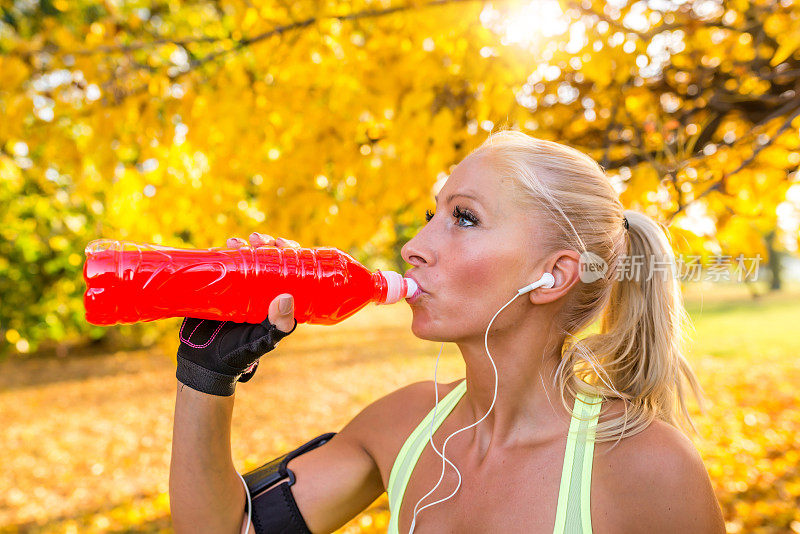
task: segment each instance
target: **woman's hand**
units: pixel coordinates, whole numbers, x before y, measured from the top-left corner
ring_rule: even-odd
[[[178,349],[176,377],[182,383],[200,392],[212,395],[229,396],[234,393],[236,382],[246,382],[254,375],[260,357],[274,349],[282,338],[293,332],[297,325],[294,315],[294,306],[292,294],[279,294],[270,304],[267,319],[258,324],[240,323],[186,317],[181,326],[179,337],[181,342]],[[280,238],[276,239],[253,232],[250,237],[250,246],[271,246],[300,248],[298,243]],[[227,247],[236,248],[248,245],[241,238],[232,238],[227,241]]]
[[[293,329],[294,325],[294,320],[292,312],[294,308],[293,295],[286,293],[278,295],[270,304],[268,315],[269,322],[275,325],[282,331],[287,332]],[[249,236],[250,243],[248,244],[253,247],[264,246],[276,246],[279,248],[301,248],[297,242],[289,240],[279,237],[276,239],[269,235],[261,234],[254,232]],[[227,239],[226,243],[227,247],[236,249],[248,245],[246,241],[237,237]],[[280,306],[282,303],[286,306],[282,312]],[[284,297],[286,301],[281,302]]]

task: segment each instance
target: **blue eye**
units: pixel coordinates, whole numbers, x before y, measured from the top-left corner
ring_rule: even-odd
[[[471,226],[476,226],[479,222],[477,218],[468,210],[462,210],[457,204],[454,208],[452,215],[455,218],[459,220],[463,219],[471,223]],[[426,222],[428,222],[432,219],[435,214],[428,210],[425,215],[426,219]]]

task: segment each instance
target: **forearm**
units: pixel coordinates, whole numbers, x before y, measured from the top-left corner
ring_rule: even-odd
[[[225,397],[200,393],[178,381],[176,398],[169,486],[171,512],[174,528],[177,533],[192,532],[236,533],[240,531],[246,500],[244,488],[235,470],[232,459],[230,441],[231,421],[235,395]]]

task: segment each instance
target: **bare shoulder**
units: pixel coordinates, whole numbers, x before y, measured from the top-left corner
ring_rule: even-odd
[[[388,484],[389,475],[395,459],[405,441],[424,417],[434,406],[437,388],[439,401],[446,395],[461,381],[459,380],[449,383],[437,383],[435,389],[433,380],[426,380],[413,383],[402,387],[387,394],[368,405],[349,422],[342,431],[347,433],[350,439],[359,443],[374,460],[381,472],[384,484]]]
[[[293,458],[287,465],[295,474],[296,479],[292,492],[301,514],[312,532],[333,532],[366,508],[385,491],[394,458],[402,444],[403,433],[414,424],[414,420],[425,408],[425,402],[433,404],[433,382],[419,382],[404,387],[390,393],[369,404],[354,417],[325,445]]]
[[[621,522],[627,531],[647,533],[688,532],[715,534],[725,532],[724,520],[707,471],[700,454],[692,442],[682,431],[663,421],[656,419],[640,432],[624,437],[613,448],[614,442],[598,444],[595,460],[598,470],[602,474],[604,490],[614,496]],[[600,422],[624,414],[622,400],[610,401],[608,412],[601,415]]]

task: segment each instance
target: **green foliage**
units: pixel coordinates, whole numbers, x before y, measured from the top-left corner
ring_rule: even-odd
[[[82,274],[83,257],[81,253],[89,228],[96,229],[100,223],[97,214],[87,205],[86,201],[62,186],[64,180],[53,171],[43,180],[33,179],[22,169],[9,165],[7,161],[0,172],[3,178],[0,182],[0,203],[4,208],[0,213],[0,294],[2,301],[0,308],[0,323],[6,343],[0,343],[0,349],[12,347],[24,353],[36,347],[28,345],[44,339],[63,340],[70,334],[81,332],[92,338],[102,336],[104,329],[85,325],[82,298],[83,293]],[[102,205],[97,201],[93,206],[101,211]],[[16,149],[20,154],[25,152],[20,144]]]

